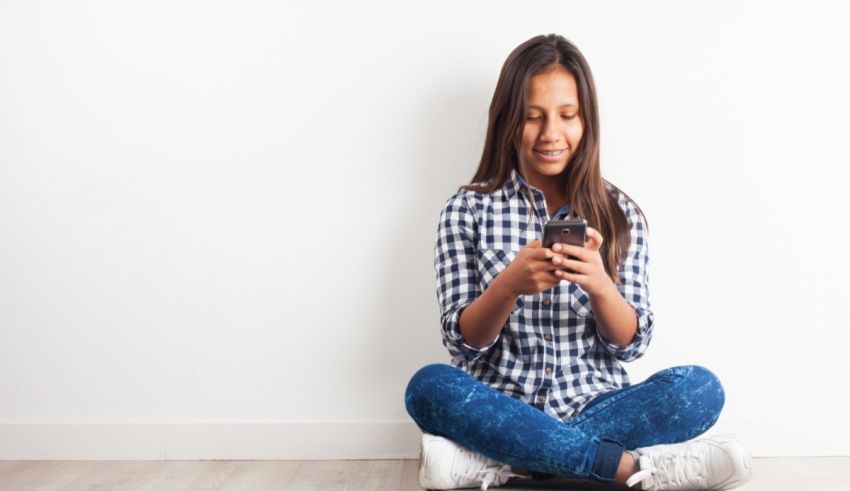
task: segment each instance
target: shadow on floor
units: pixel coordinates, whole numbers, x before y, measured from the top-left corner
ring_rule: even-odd
[[[511,478],[503,485],[499,489],[511,489],[516,491],[525,490],[551,490],[588,491],[622,491],[628,488],[612,483],[603,483],[592,481],[555,477],[544,480],[538,481],[529,479],[517,478]]]

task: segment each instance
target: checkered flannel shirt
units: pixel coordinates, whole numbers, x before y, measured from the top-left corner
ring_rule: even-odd
[[[548,219],[544,194],[529,184],[514,169],[503,187],[489,194],[460,190],[447,200],[440,215],[434,261],[438,281],[437,294],[441,314],[442,342],[451,355],[451,364],[465,370],[477,379],[564,422],[578,413],[595,395],[629,385],[628,375],[619,361],[628,362],[641,356],[649,344],[653,329],[653,314],[650,309],[648,290],[646,226],[634,203],[620,193],[618,201],[630,224],[631,240],[626,259],[619,269],[619,291],[637,313],[638,329],[631,343],[623,349],[607,341],[598,333],[588,294],[579,286],[565,280],[553,288],[537,294],[520,296],[497,338],[487,346],[478,349],[466,344],[460,332],[458,320],[464,308],[474,301],[527,243],[542,238],[544,224]],[[566,219],[570,209],[568,203],[555,213],[552,219]],[[529,209],[522,187],[527,187],[533,199],[533,209]]]

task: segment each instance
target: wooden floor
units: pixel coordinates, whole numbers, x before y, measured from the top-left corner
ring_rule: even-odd
[[[68,490],[151,491],[249,490],[253,491],[306,490],[419,490],[417,483],[418,460],[348,460],[344,461],[0,461],[0,491]],[[847,471],[850,467],[850,457],[792,458],[755,459],[754,480],[739,489],[743,491],[848,491],[850,487]],[[539,489],[602,490],[624,489],[599,484],[555,479],[545,482],[511,481],[498,489],[526,490]]]

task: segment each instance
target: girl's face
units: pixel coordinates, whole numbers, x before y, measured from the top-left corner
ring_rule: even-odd
[[[554,176],[562,174],[577,149],[583,133],[583,123],[579,115],[578,96],[576,81],[573,75],[561,65],[553,65],[545,71],[530,78],[527,109],[518,151],[521,171],[524,177],[531,182],[543,182]]]

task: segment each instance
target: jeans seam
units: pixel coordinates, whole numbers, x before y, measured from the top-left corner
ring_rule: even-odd
[[[602,412],[605,412],[600,410],[610,406],[615,402],[620,401],[640,390],[651,388],[652,384],[661,379],[654,379],[629,387],[624,391],[605,400],[587,409],[587,411],[581,413],[567,423],[579,428],[585,422],[589,421]],[[675,386],[687,377],[683,375],[677,374],[670,374],[676,376],[677,380],[673,382]]]

